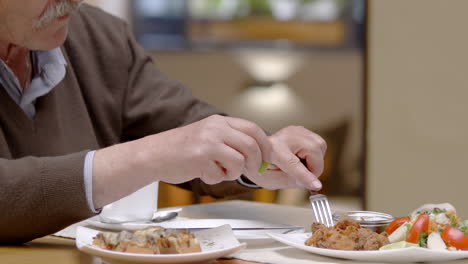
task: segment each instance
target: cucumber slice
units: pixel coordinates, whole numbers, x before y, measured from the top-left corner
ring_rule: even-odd
[[[269,163],[263,160],[262,159],[262,163],[258,171],[259,174],[263,174],[267,169],[269,165]]]
[[[419,245],[417,244],[411,243],[404,241],[399,241],[401,242],[392,243],[381,247],[379,250],[384,250],[395,249],[411,247],[419,247]]]

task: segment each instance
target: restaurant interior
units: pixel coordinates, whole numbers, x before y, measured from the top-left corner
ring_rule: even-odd
[[[457,29],[463,20],[454,6],[467,4],[462,1],[453,1],[454,5],[441,5],[436,1],[413,1],[315,0],[133,0],[87,0],[92,3],[126,20],[133,29],[137,39],[152,55],[157,66],[167,75],[191,88],[195,95],[231,115],[254,121],[267,131],[272,132],[289,125],[300,125],[321,135],[328,143],[322,192],[328,196],[334,210],[375,210],[402,216],[423,203],[452,202],[466,216],[468,208],[461,197],[467,182],[463,165],[468,157],[466,136],[468,128],[464,118],[466,81],[463,72],[466,54],[462,45],[468,41]],[[308,191],[299,189],[269,190],[261,189],[251,194],[223,199],[245,200],[308,207]],[[223,200],[203,196],[161,183],[159,191],[159,208],[220,201]]]
[[[230,115],[254,121],[268,132],[274,132],[289,125],[300,125],[316,132],[326,139],[328,146],[325,172],[321,177],[324,187],[323,192],[342,205],[357,209],[362,208],[362,118],[364,18],[364,1],[234,1],[192,1],[138,0],[133,1],[121,1],[121,6],[117,7],[116,1],[93,1],[98,5],[126,19],[131,25],[139,42],[153,55],[155,63],[164,73],[190,87],[196,96],[216,106]],[[303,206],[308,206],[308,191],[296,189],[272,190],[261,189],[249,194],[225,199],[244,199],[263,202]],[[218,201],[211,197],[199,197],[190,192],[161,183],[159,198],[159,208]]]
[[[18,245],[1,245],[0,263],[22,264],[27,263],[99,264],[110,263],[208,263],[219,264],[290,263],[294,264],[353,263],[468,263],[468,219],[467,187],[468,139],[468,51],[468,37],[466,33],[468,1],[462,0],[133,0],[84,0],[125,20],[133,31],[136,39],[147,51],[162,72],[190,88],[194,95],[231,115],[253,121],[270,134],[290,125],[302,126],[322,136],[327,143],[321,193],[327,196],[333,212],[370,211],[370,217],[357,214],[349,226],[337,225],[338,238],[334,241],[324,224],[332,227],[334,223],[312,218],[317,212],[312,210],[307,189],[256,190],[250,193],[221,199],[204,196],[159,182],[157,205],[135,196],[119,211],[112,207],[124,198],[105,207],[101,213],[46,236]],[[164,255],[152,250],[179,230],[190,238],[184,245],[190,245],[192,231],[205,243],[203,250]],[[354,237],[353,248],[335,248],[333,242],[343,245],[343,234],[351,229],[351,236],[362,231],[360,226],[374,228]],[[372,241],[370,233],[387,240],[374,248],[354,247]],[[438,234],[440,251],[428,246],[432,234]],[[104,216],[106,207],[117,215],[117,221],[107,221]],[[116,250],[129,236],[135,240],[120,251]],[[135,215],[124,214],[147,211],[149,216],[135,220]],[[156,228],[137,237],[142,226]],[[331,237],[332,243],[325,246],[317,244]],[[433,220],[443,214],[443,226]],[[394,222],[397,229],[382,234]],[[390,243],[389,237],[396,233],[401,237]],[[453,237],[444,232],[459,228]],[[316,234],[326,234],[309,244]],[[432,204],[423,210],[415,209],[425,204]],[[112,243],[102,243],[107,235]],[[128,248],[146,251],[131,252]],[[107,233],[110,229],[121,233]]]

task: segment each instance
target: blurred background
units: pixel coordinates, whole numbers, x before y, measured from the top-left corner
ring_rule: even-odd
[[[335,208],[360,209],[363,204],[363,99],[364,31],[365,0],[132,0],[96,0],[88,2],[124,19],[131,25],[138,41],[153,55],[156,65],[172,78],[180,81],[193,90],[194,95],[216,106],[231,115],[252,120],[268,131],[273,132],[289,125],[301,125],[321,135],[328,143],[325,171],[321,178],[324,186],[323,193],[328,194]],[[253,193],[227,199],[242,199],[291,205],[308,206],[308,194],[306,190],[287,189],[278,191],[258,190]],[[216,201],[210,197],[201,197],[169,185],[160,184],[159,207],[164,207]]]
[[[288,125],[301,125],[318,133],[327,140],[329,148],[325,160],[326,168],[322,178],[325,192],[331,199],[331,206],[336,210],[354,210],[363,208],[403,216],[425,203],[452,203],[463,218],[468,218],[466,165],[468,160],[468,124],[466,116],[468,112],[468,35],[464,33],[467,22],[468,1],[464,0],[371,0],[185,0],[96,0],[90,2],[128,21],[133,28],[138,41],[153,55],[156,63],[165,73],[191,87],[195,95],[235,116],[251,119],[272,132]],[[231,198],[309,207],[304,190],[282,190],[278,191],[258,190],[253,195]],[[199,197],[171,186],[162,185],[159,206],[163,207],[215,201],[209,197]]]
[[[136,38],[152,55],[158,67],[172,78],[179,80],[192,89],[195,95],[233,115],[253,120],[272,133],[287,125],[301,125],[322,135],[328,142],[328,152],[325,161],[326,168],[322,178],[325,193],[331,198],[332,209],[338,210],[354,210],[363,208],[403,216],[425,203],[452,203],[463,218],[468,218],[466,163],[468,159],[468,124],[466,116],[468,112],[468,35],[463,33],[468,22],[468,0],[441,1],[437,0],[206,0],[95,0],[89,2],[127,20],[134,30]],[[231,198],[309,207],[305,190],[282,190],[278,191],[258,190],[252,195]],[[193,193],[162,184],[160,192],[159,207],[173,206],[216,201],[211,197],[197,197]]]

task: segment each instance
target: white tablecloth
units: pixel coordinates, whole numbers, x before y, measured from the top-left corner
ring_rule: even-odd
[[[201,219],[205,218],[232,219],[245,219],[263,221],[280,224],[285,224],[303,226],[308,229],[312,220],[311,210],[306,208],[242,201],[230,201],[217,203],[192,205],[184,207],[180,215],[186,218],[196,218]],[[259,241],[251,241],[247,240],[243,241],[248,243],[248,248],[238,252],[231,256],[243,260],[263,263],[280,264],[336,264],[340,263],[361,264],[384,264],[380,262],[363,262],[346,260],[324,257],[297,249],[277,242],[272,239],[266,239]],[[77,225],[82,225],[85,223],[81,222],[56,233],[55,235],[70,238],[74,238],[76,234],[75,230]],[[468,264],[468,259],[446,262],[437,262],[437,264]]]

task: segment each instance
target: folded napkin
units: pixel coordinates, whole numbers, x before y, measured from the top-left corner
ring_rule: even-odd
[[[153,215],[157,208],[158,188],[158,182],[154,182],[115,202],[105,206],[99,216],[99,220],[106,223],[120,223],[134,221],[147,221],[152,219]]]
[[[79,222],[69,226],[53,234],[55,236],[72,239],[75,239],[76,237],[76,230],[78,226],[85,226],[87,225],[86,220]]]

